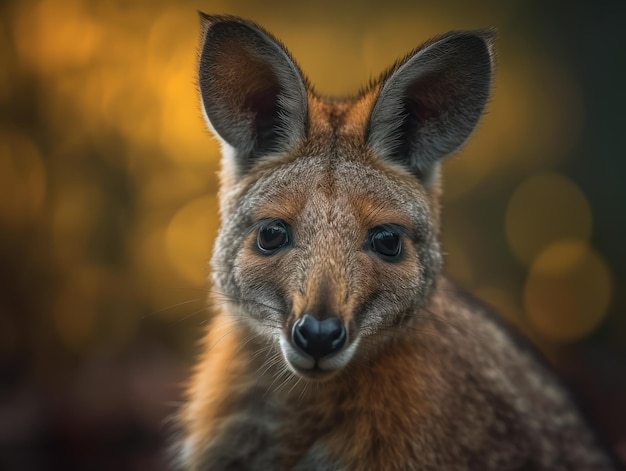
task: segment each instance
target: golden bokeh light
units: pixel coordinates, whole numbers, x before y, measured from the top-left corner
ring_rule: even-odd
[[[355,51],[360,47],[358,36],[347,31],[335,31],[331,34],[326,29],[311,27],[293,27],[296,25],[286,28],[283,38],[289,45],[290,50],[302,68],[305,75],[310,79],[319,93],[334,96],[342,96],[355,93],[359,86],[364,85],[367,80],[361,57],[357,54],[341,57],[332,57],[337,49],[335,45],[339,41],[352,44]],[[341,73],[336,69],[328,67],[329,59],[336,64],[341,59]],[[311,44],[315,44],[317,46],[312,49]]]
[[[183,279],[194,286],[201,286],[206,283],[208,276],[208,261],[210,257],[210,249],[218,227],[218,212],[216,196],[204,196],[189,202],[176,213],[168,225],[165,236],[166,252],[174,268]]]
[[[23,65],[45,73],[54,73],[60,70],[84,66],[93,58],[95,52],[100,46],[103,39],[103,27],[88,13],[84,2],[69,0],[63,2],[63,8],[59,8],[59,2],[52,0],[45,0],[36,2],[24,2],[21,7],[15,27],[16,42]]]
[[[446,30],[446,19],[441,17],[441,12],[425,10],[417,19],[409,15],[395,15],[382,18],[371,26],[364,37],[362,43],[362,54],[358,59],[361,66],[365,65],[367,76],[363,79],[375,78],[392,64],[398,57],[408,53],[415,48],[415,36],[416,32],[424,38],[432,37]],[[389,34],[393,30],[398,34]]]
[[[193,75],[188,72],[192,68],[188,67],[170,77],[167,82],[163,84],[162,93],[163,105],[161,119],[161,128],[158,136],[161,146],[173,160],[183,164],[188,164],[194,162],[207,162],[218,157],[217,141],[210,137],[206,129],[198,101],[198,94],[195,89]],[[194,61],[189,61],[191,65]]]
[[[565,238],[574,238],[588,242],[592,229],[592,213],[586,197],[575,183],[566,177],[555,173],[543,173],[531,176],[518,186],[508,202],[505,224],[507,240],[511,250],[518,260],[528,265],[541,250],[552,243]]]
[[[195,196],[208,190],[216,192],[217,188],[215,171],[217,166],[208,161],[199,170],[191,166],[187,167],[178,167],[174,169],[155,171],[144,169],[137,171],[137,178],[141,179],[140,194],[141,204],[147,209],[161,208],[165,205],[178,204],[188,201]]]
[[[161,107],[159,129],[155,137],[170,158],[180,163],[205,162],[211,157],[216,155],[217,144],[210,138],[204,124],[199,101],[199,94],[196,87],[196,71],[198,30],[189,27],[190,19],[186,12],[176,9],[172,9],[161,13],[151,26],[147,47],[146,74],[154,84]]]
[[[566,239],[550,245],[537,256],[531,266],[524,289],[524,307],[526,316],[534,331],[546,338],[561,342],[571,342],[582,338],[589,334],[602,322],[610,305],[612,288],[612,278],[610,269],[604,259],[584,241],[573,239]]]

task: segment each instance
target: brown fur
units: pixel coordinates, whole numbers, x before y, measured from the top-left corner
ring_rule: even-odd
[[[212,260],[216,308],[180,416],[182,435],[176,454],[180,467],[190,470],[404,470],[613,469],[609,455],[601,448],[560,384],[532,350],[517,341],[480,305],[466,297],[442,275],[439,242],[439,182],[437,161],[465,140],[482,113],[491,73],[492,35],[483,32],[453,33],[435,39],[414,51],[353,100],[334,100],[317,97],[279,42],[256,25],[231,17],[204,18],[205,43],[200,66],[200,87],[210,124],[225,143],[221,196],[222,226]],[[345,326],[348,340],[339,352],[308,367],[291,341],[293,324],[306,314],[321,320],[337,316]],[[370,246],[369,231],[383,224],[401,228],[402,256],[392,261],[379,257]],[[258,250],[256,237],[267,218],[282,220],[291,229],[289,245],[269,255]],[[238,81],[236,72],[243,67],[248,75]]]

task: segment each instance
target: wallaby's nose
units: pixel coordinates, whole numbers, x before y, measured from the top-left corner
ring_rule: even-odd
[[[342,321],[337,317],[328,318],[322,321],[308,314],[306,314],[295,323],[292,332],[292,338],[295,345],[305,353],[317,360],[340,350],[343,346],[346,340],[346,330]]]

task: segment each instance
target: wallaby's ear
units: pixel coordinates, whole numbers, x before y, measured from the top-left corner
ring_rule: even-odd
[[[381,157],[394,160],[407,166],[427,183],[438,166],[438,160],[458,149],[471,134],[478,122],[489,96],[492,76],[494,29],[472,31],[457,31],[448,33],[433,39],[421,46],[391,68],[381,79],[378,94],[369,119],[367,135],[367,142]]]
[[[271,153],[284,151],[294,146],[305,136],[307,127],[307,89],[305,80],[287,51],[279,42],[259,26],[236,17],[224,16],[211,16],[200,13],[203,37],[199,68],[199,85],[202,101],[208,124],[221,139],[234,150],[226,152],[239,174],[244,173],[255,160]]]

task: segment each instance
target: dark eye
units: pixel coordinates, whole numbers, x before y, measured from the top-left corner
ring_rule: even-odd
[[[263,225],[259,230],[257,237],[257,245],[261,252],[265,254],[270,254],[285,246],[290,242],[288,226],[286,223],[280,220],[273,220]]]
[[[388,261],[395,261],[400,256],[402,248],[402,243],[400,235],[396,232],[389,228],[384,226],[380,226],[372,229],[370,233],[371,249],[378,254],[384,259]]]

